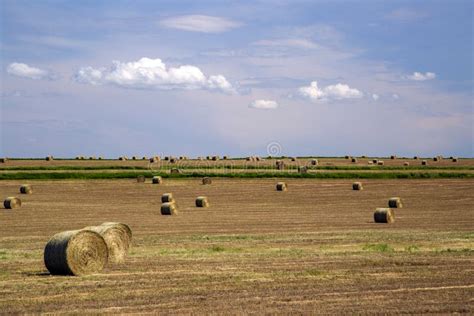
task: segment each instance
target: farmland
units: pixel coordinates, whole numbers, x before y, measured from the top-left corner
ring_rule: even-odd
[[[4,313],[95,313],[160,312],[169,313],[303,313],[470,313],[474,308],[472,297],[474,290],[474,181],[471,177],[423,179],[365,179],[363,191],[352,191],[352,179],[317,179],[282,177],[244,178],[214,177],[211,185],[203,185],[198,177],[165,178],[162,184],[137,183],[133,174],[127,179],[0,180],[1,197],[15,195],[22,197],[22,208],[0,212],[0,310]],[[134,234],[133,246],[125,264],[114,264],[97,274],[75,277],[50,276],[43,264],[43,248],[50,237],[57,232],[98,224],[105,221],[117,221],[129,224]],[[2,174],[23,172],[27,174],[55,172],[122,172],[107,166],[135,167],[136,174],[167,173],[172,164],[163,161],[159,170],[151,169],[146,161],[9,160],[3,167]],[[405,207],[395,210],[395,222],[391,224],[373,224],[373,213],[376,207],[386,207],[391,196],[401,196]],[[428,172],[472,173],[473,159],[461,159],[457,164],[447,160],[429,163]],[[176,199],[179,212],[176,216],[160,216],[160,196],[171,191]],[[404,172],[402,159],[385,159],[385,165],[375,170],[349,170],[353,172]],[[354,167],[352,163],[340,158],[319,159],[319,167]],[[180,165],[185,170],[202,170],[207,161],[187,161]],[[196,208],[193,201],[200,195],[209,197],[210,208]],[[19,185],[26,181],[33,186],[34,194],[19,196]],[[245,160],[234,160],[240,172],[249,175],[257,169],[244,169]],[[279,193],[275,188],[276,181],[286,181],[289,191]],[[331,173],[335,170],[314,168],[311,172]],[[275,162],[267,159],[260,165],[271,167]],[[54,167],[63,169],[44,170],[39,167]],[[229,161],[213,162],[223,166]],[[366,160],[359,167],[367,166]],[[105,167],[100,170],[87,168]]]

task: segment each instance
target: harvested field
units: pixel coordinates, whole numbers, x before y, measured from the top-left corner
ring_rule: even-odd
[[[169,179],[159,186],[149,183],[137,184],[135,179],[109,180],[28,181],[35,189],[35,194],[22,196],[23,207],[13,212],[2,209],[0,213],[0,310],[4,313],[93,313],[106,312],[115,313],[160,311],[164,313],[268,313],[287,314],[291,312],[312,313],[472,313],[474,284],[474,179],[399,180],[364,180],[364,191],[353,191],[351,186],[355,179],[342,180],[290,179],[228,179],[214,178],[212,186],[203,186],[200,178],[190,179]],[[134,234],[131,252],[125,264],[111,264],[98,274],[74,277],[49,276],[42,260],[43,249],[49,238],[58,232],[102,223],[109,221],[123,222],[130,226]],[[391,225],[373,223],[373,213],[376,207],[386,207],[387,199],[394,196],[402,197],[404,205],[403,209],[395,209],[396,221]],[[179,204],[179,213],[175,216],[160,216],[161,194],[171,191]],[[0,181],[0,192],[3,197],[16,195],[21,181]],[[213,202],[209,208],[195,208],[195,197],[206,195]],[[280,180],[286,181],[291,189],[287,194],[275,191],[275,183]]]

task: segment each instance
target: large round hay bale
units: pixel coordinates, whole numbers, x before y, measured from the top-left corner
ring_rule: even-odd
[[[177,168],[173,168],[170,170],[170,174],[180,174],[183,172],[179,169]]]
[[[457,157],[453,157],[452,160],[452,162],[458,162],[458,158]]]
[[[374,159],[372,160],[373,164],[377,164],[378,162],[378,160],[376,159]]]
[[[418,160],[420,158],[418,156],[414,156],[413,158],[414,160]]]
[[[213,156],[212,159],[212,161],[218,161],[219,160],[219,156]]]
[[[172,163],[176,163],[177,159],[176,161],[176,158],[172,157],[173,158],[170,158],[169,162]]]
[[[280,160],[277,160],[276,162],[276,166],[278,170],[283,170],[285,166],[285,165],[284,161]]]
[[[84,228],[86,230],[91,230],[100,234],[103,238],[107,245],[109,261],[113,263],[120,263],[124,262],[130,248],[132,239],[132,232],[129,226],[125,224],[121,223],[113,222],[105,222],[98,226],[92,226]]]
[[[428,165],[427,160],[422,160],[421,163],[421,165]]]
[[[350,159],[351,157],[352,156],[346,155],[345,154],[345,159]]]
[[[45,159],[46,161],[50,161],[54,160],[53,156],[49,155],[51,156],[47,156]]]
[[[374,164],[373,161],[368,161],[368,165],[373,165]]]
[[[402,208],[403,206],[401,199],[398,197],[391,197],[388,202],[388,206],[391,208]]]
[[[377,223],[390,223],[394,222],[394,215],[393,211],[389,208],[377,208],[375,212],[374,213],[374,221]]]
[[[208,185],[212,184],[212,179],[209,177],[204,177],[202,180],[202,184],[204,185]]]
[[[318,165],[318,160],[316,159],[312,159],[311,161],[311,165],[316,166]]]
[[[6,163],[8,159],[6,158],[0,158],[0,163]]]
[[[123,157],[119,157],[120,162],[121,161],[125,161],[126,159],[126,158],[122,156]]]
[[[296,162],[297,160],[297,158],[296,157],[292,157],[289,159],[293,162]]]
[[[7,197],[4,201],[4,208],[7,209],[13,209],[21,207],[21,201],[19,198],[15,197]]]
[[[354,182],[352,185],[353,190],[363,190],[363,186],[361,182]]]
[[[150,159],[149,157],[149,162],[152,163],[158,162],[157,161],[156,157],[151,157]]]
[[[227,160],[228,158],[229,157],[225,155],[224,157],[223,155],[223,160]]]
[[[438,162],[439,161],[439,157],[433,157],[433,161]]]
[[[390,158],[391,160],[395,160],[397,158],[396,155],[391,155]]]
[[[76,230],[74,231],[67,231],[59,233],[53,236],[47,243],[44,250],[44,262],[46,267],[51,274],[58,275],[82,275],[94,273],[101,271],[108,262],[108,250],[107,245],[104,239],[99,233],[89,230]]]
[[[162,182],[162,177],[160,176],[153,176],[152,181],[153,184],[161,184]]]
[[[101,156],[98,157],[99,160],[103,160],[104,158]]]
[[[381,166],[384,165],[384,161],[379,160],[377,163],[377,165]]]
[[[161,198],[162,203],[171,203],[175,201],[172,193],[164,193]]]
[[[276,186],[277,191],[287,191],[287,184],[284,182],[278,182]]]
[[[404,162],[404,166],[409,166],[411,164],[408,162]]]
[[[146,177],[144,175],[140,175],[138,176],[137,177],[137,183],[144,183],[146,181]]]
[[[142,160],[147,160],[147,157],[146,156],[142,156]]]
[[[298,173],[302,174],[306,174],[308,172],[308,168],[305,166],[298,166]]]
[[[33,189],[32,189],[31,185],[27,184],[24,184],[20,186],[20,193],[23,194],[31,194],[33,193]]]
[[[357,158],[352,158],[351,161],[353,163],[357,163],[358,162]]]
[[[197,208],[198,207],[209,207],[209,202],[207,197],[203,196],[198,196],[200,197],[197,197],[195,203]]]
[[[137,160],[137,156],[132,156],[132,160]]]
[[[164,215],[176,215],[178,212],[177,208],[175,203],[171,203],[167,202],[161,205],[161,214]]]

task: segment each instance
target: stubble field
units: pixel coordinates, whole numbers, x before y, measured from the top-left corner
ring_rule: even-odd
[[[202,185],[200,179],[165,179],[164,184],[138,183],[132,179],[120,180],[93,180],[25,181],[33,185],[34,194],[21,196],[24,206],[15,210],[0,210],[0,313],[32,313],[43,312],[60,313],[107,312],[114,313],[143,312],[228,314],[249,313],[399,313],[472,313],[474,304],[474,179],[394,180],[364,180],[364,191],[352,191],[351,180],[283,179],[289,186],[288,192],[276,192],[275,185],[279,179],[236,179],[214,178],[212,185]],[[50,237],[57,232],[99,224],[105,221],[118,221],[130,225],[134,235],[132,250],[125,264],[109,266],[99,274],[76,277],[49,276],[43,262],[43,248]],[[373,224],[373,212],[376,207],[387,207],[388,197],[401,196],[405,207],[395,210],[396,219],[394,224]],[[179,214],[175,216],[160,216],[160,195],[171,191],[177,200]],[[0,181],[0,195],[4,197],[17,194],[21,181]],[[194,201],[198,195],[206,195],[212,205],[208,208],[195,208]]]

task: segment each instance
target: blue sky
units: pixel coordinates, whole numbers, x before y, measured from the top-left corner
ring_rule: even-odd
[[[472,1],[205,1],[14,1],[2,0],[1,5],[1,118],[0,156],[25,157],[95,155],[103,156],[168,154],[193,156],[215,154],[236,156],[267,155],[269,144],[277,142],[280,155],[437,155],[473,156],[473,6]]]

